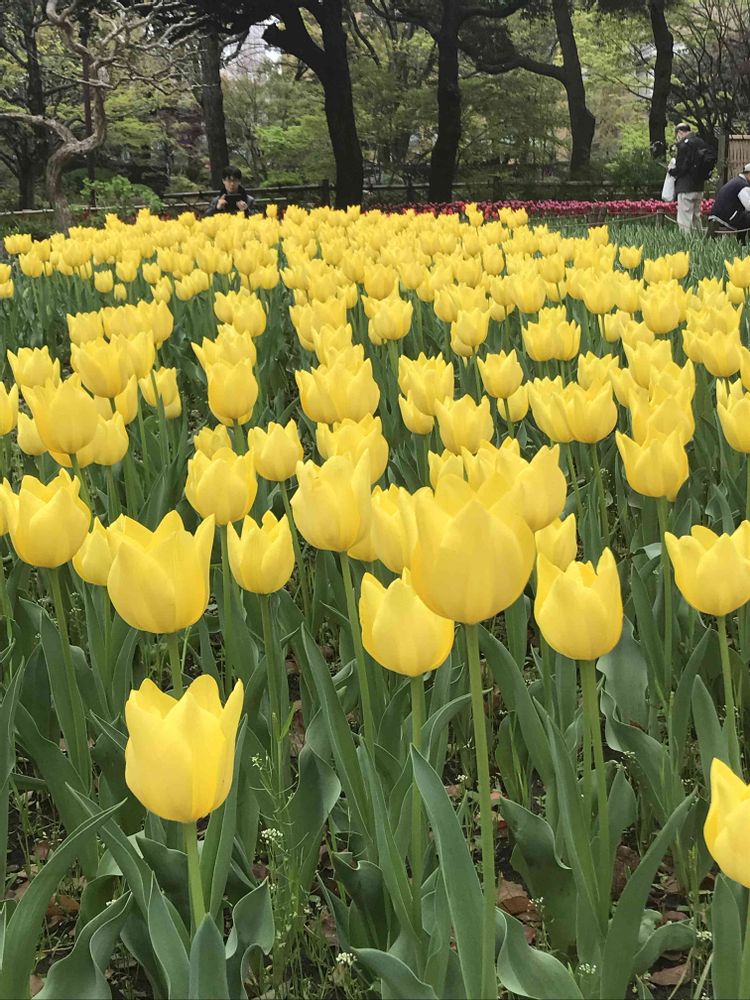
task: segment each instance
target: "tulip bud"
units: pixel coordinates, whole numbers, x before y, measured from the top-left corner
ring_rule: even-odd
[[[714,758],[711,763],[710,778],[710,805],[703,829],[704,837],[708,851],[723,873],[729,878],[743,886],[750,887],[750,858],[748,854],[746,841],[748,806],[750,798],[750,788],[725,764],[718,758]]]
[[[245,590],[259,594],[269,594],[283,588],[290,579],[295,563],[292,537],[289,522],[285,515],[278,521],[271,511],[264,513],[260,526],[251,517],[245,517],[240,536],[232,524],[228,525],[228,546],[230,567],[235,580]]]
[[[147,810],[164,819],[182,823],[192,823],[221,806],[229,793],[233,777],[236,733],[242,709],[244,693],[242,681],[238,681],[222,709],[216,682],[210,675],[202,675],[192,682],[179,701],[161,691],[148,679],[130,693],[125,709],[125,719],[129,736],[125,752],[125,777],[127,785]]]
[[[359,613],[364,648],[376,661],[389,670],[411,677],[415,677],[436,669],[448,659],[453,644],[454,622],[435,614],[421,600],[411,585],[408,570],[386,588],[369,572],[363,577],[359,605]]]
[[[615,562],[611,550],[605,547],[595,570],[591,563],[570,562],[564,570],[551,562],[542,553],[537,560],[537,592],[534,607],[535,618],[546,641],[554,649],[571,659],[587,661],[593,660],[611,651],[619,640],[622,631],[623,611],[619,579]]]

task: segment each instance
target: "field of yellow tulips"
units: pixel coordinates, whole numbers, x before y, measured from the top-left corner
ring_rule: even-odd
[[[502,209],[493,221],[469,204],[461,215],[288,209],[246,219],[140,216],[41,240],[6,236],[0,272],[0,888],[0,998],[385,998],[750,998],[750,788],[743,781],[750,695],[750,351],[748,345],[750,257],[697,263],[701,247],[678,250],[646,230],[642,246],[598,227],[574,236],[530,223],[523,210]]]

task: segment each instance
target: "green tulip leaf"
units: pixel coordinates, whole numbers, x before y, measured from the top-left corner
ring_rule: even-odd
[[[196,932],[191,945],[189,962],[190,966],[189,991],[186,995],[192,1000],[229,1000],[229,991],[227,979],[227,966],[223,939],[215,922],[210,915],[206,914]]]

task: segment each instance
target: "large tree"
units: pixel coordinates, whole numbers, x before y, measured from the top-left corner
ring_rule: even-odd
[[[90,96],[90,121],[84,121],[82,129],[73,122],[44,108],[38,113],[27,110],[12,110],[7,103],[0,109],[0,121],[11,122],[35,132],[44,131],[54,147],[46,160],[45,179],[48,198],[55,211],[55,221],[59,228],[67,230],[71,222],[71,210],[61,182],[69,164],[77,158],[85,158],[105,141],[107,129],[106,96],[125,82],[144,78],[137,67],[137,56],[149,57],[150,86],[159,87],[158,78],[167,76],[171,58],[170,41],[177,28],[176,22],[155,31],[156,6],[142,15],[119,4],[85,9],[86,18],[81,23],[79,4],[74,0],[66,7],[61,7],[57,0],[46,0],[45,15],[63,49],[77,67],[85,67],[86,76],[76,82],[87,89]],[[152,61],[162,55],[162,66],[158,70]],[[97,32],[90,31],[89,25],[96,22]]]
[[[514,33],[502,25],[494,32],[474,32],[462,37],[462,47],[482,72],[497,75],[521,69],[558,81],[565,90],[571,134],[570,175],[573,179],[584,176],[589,172],[596,119],[587,104],[584,76],[573,24],[571,0],[543,0],[542,6],[534,8],[530,15],[540,26],[542,35],[550,35],[543,41],[547,51],[541,54],[515,38]]]
[[[364,175],[362,152],[357,131],[348,56],[348,41],[344,21],[344,0],[201,0],[192,0],[191,5],[205,18],[211,18],[225,25],[230,32],[243,33],[254,25],[264,25],[263,38],[271,46],[297,59],[315,74],[323,87],[326,119],[336,166],[336,204],[340,207],[361,203]]]
[[[461,133],[461,96],[459,67],[460,35],[470,22],[480,26],[482,21],[493,20],[502,21],[527,5],[528,0],[486,0],[482,3],[473,0],[374,0],[367,0],[370,7],[387,20],[415,24],[427,31],[435,41],[438,53],[437,98],[437,130],[430,160],[429,197],[431,201],[451,201]]]

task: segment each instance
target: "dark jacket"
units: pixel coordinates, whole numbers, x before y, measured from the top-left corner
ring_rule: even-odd
[[[244,213],[246,217],[255,213],[254,203],[255,199],[241,186],[239,186],[237,192],[231,194],[223,190],[211,200],[208,208],[204,213],[204,217],[211,216],[217,214],[236,214],[239,210],[237,206],[240,201],[246,202],[247,206]],[[221,208],[218,207],[218,202],[223,195],[226,199],[226,204]]]
[[[734,223],[742,213],[743,222],[746,217],[746,210],[739,197],[740,192],[749,186],[747,179],[741,174],[730,179],[718,192],[710,212],[710,214],[730,224]]]
[[[675,167],[670,170],[671,175],[675,178],[675,194],[703,192],[705,181],[697,176],[695,172],[696,164],[696,151],[705,145],[704,141],[697,135],[691,133],[677,143]]]

